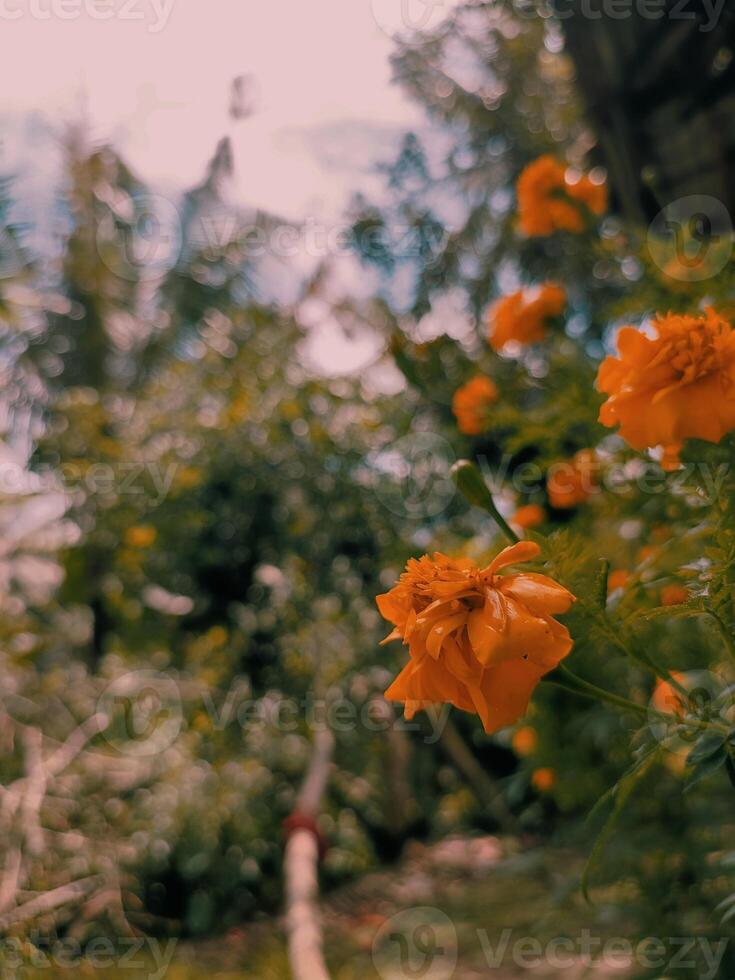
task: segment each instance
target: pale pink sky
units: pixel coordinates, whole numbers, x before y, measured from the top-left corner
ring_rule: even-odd
[[[339,0],[105,0],[0,0],[0,26],[3,42],[0,77],[4,111],[41,110],[54,119],[72,118],[84,103],[98,136],[113,137],[139,174],[148,181],[185,186],[199,179],[218,139],[229,131],[235,142],[239,187],[243,200],[296,218],[322,209],[333,213],[345,201],[350,175],[329,174],[316,160],[303,129],[352,120],[383,126],[406,126],[416,119],[416,110],[390,82],[391,28],[397,27],[405,10],[419,24],[425,12],[434,23],[450,0]],[[226,113],[230,80],[247,72],[257,79],[257,112],[252,118],[233,126]]]

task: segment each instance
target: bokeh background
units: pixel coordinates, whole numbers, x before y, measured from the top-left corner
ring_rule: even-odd
[[[568,618],[580,674],[647,705],[654,681],[621,654],[620,636],[631,636],[674,668],[721,680],[723,653],[712,625],[661,598],[664,587],[709,588],[731,621],[732,557],[701,543],[718,501],[694,455],[676,484],[598,425],[594,373],[620,324],[711,302],[733,310],[732,239],[735,80],[733,11],[716,4],[473,2],[154,3],[5,4],[0,131],[0,606],[0,828],[0,964],[5,977],[290,977],[284,917],[285,831],[322,732],[334,736],[314,825],[320,833],[319,896],[323,949],[332,977],[733,977],[731,945],[733,790],[722,770],[685,794],[682,776],[686,744],[665,754],[596,854],[590,905],[579,880],[605,816],[590,811],[630,766],[634,723],[626,715],[547,687],[523,724],[488,737],[475,717],[446,711],[408,721],[381,694],[405,661],[374,606],[411,556],[434,550],[485,557],[501,545],[494,522],[459,496],[448,472],[460,456],[479,460],[506,517],[528,502],[542,507],[558,577],[584,597],[604,557],[617,572],[605,621],[584,600]],[[583,234],[524,239],[515,225],[515,181],[524,165],[548,152],[608,183],[610,211]],[[565,284],[570,308],[549,346],[502,359],[488,350],[483,314],[497,296],[546,278]],[[580,507],[553,508],[544,487],[548,466],[592,445],[620,479]],[[453,392],[480,368],[491,373],[505,398],[485,433],[460,435],[451,408]],[[530,965],[512,948],[522,938],[540,943],[541,965]],[[684,955],[671,937],[692,937]]]

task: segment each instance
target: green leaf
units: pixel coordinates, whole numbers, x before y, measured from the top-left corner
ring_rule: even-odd
[[[616,824],[626,805],[637,785],[658,759],[662,751],[660,747],[656,747],[638,763],[625,773],[618,782],[606,796],[612,793],[614,797],[614,805],[594,844],[584,868],[581,881],[581,888],[583,896],[588,903],[592,904],[589,894],[589,880],[594,863],[602,854]]]
[[[634,614],[629,617],[631,621],[636,620],[648,621],[665,617],[669,619],[688,618],[693,618],[708,613],[701,600],[697,599],[693,599],[688,602],[672,606],[659,606],[652,609],[644,610]]]
[[[723,745],[714,753],[703,758],[696,764],[690,777],[685,787],[684,792],[688,792],[703,779],[717,771],[726,763],[727,753]],[[689,764],[689,757],[687,761]]]
[[[607,604],[608,586],[608,580],[610,568],[610,562],[606,559],[602,559],[600,571],[598,576],[596,592],[598,598],[598,602],[601,608],[605,609]]]
[[[689,766],[695,766],[700,762],[708,758],[722,749],[725,739],[724,735],[717,732],[705,732],[698,740],[696,744],[687,757],[686,764]]]

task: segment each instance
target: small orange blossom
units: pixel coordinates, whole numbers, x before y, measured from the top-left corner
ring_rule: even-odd
[[[661,604],[665,606],[672,606],[681,604],[687,602],[690,596],[689,590],[680,584],[673,583],[663,587],[661,591]]]
[[[686,709],[681,695],[672,684],[664,680],[658,679],[651,700],[651,706],[660,712],[683,715]],[[686,679],[682,673],[675,671],[671,671],[671,677],[677,681],[684,687]]]
[[[530,726],[523,726],[515,731],[512,737],[511,744],[517,756],[524,757],[533,753],[537,745],[538,739],[537,734],[534,728]]]
[[[499,394],[497,387],[491,379],[485,376],[476,376],[462,386],[455,392],[452,403],[452,410],[457,420],[457,424],[460,431],[466,434],[473,435],[480,434],[487,428],[489,407],[498,400]]]
[[[534,788],[541,792],[548,792],[553,788],[556,782],[556,774],[555,770],[549,767],[545,767],[534,770],[531,776],[531,782]]]
[[[609,594],[618,589],[624,589],[630,577],[630,573],[624,569],[616,569],[618,570],[611,571],[608,577],[608,594]]]
[[[554,464],[550,469],[547,478],[547,491],[551,505],[559,510],[575,507],[585,502],[597,488],[598,466],[596,456],[592,450],[580,450],[572,459]]]
[[[155,528],[149,525],[136,525],[126,529],[124,536],[125,542],[128,546],[136,548],[143,549],[150,547],[155,541],[157,537],[157,533]]]
[[[518,213],[520,230],[527,236],[548,236],[558,229],[577,233],[584,231],[586,212],[601,216],[607,206],[607,193],[605,184],[583,174],[578,177],[554,156],[546,154],[526,166],[519,176],[517,184]]]
[[[542,524],[546,518],[545,509],[537,504],[528,504],[523,506],[519,507],[511,519],[511,523],[521,528],[527,529],[536,527]]]
[[[487,316],[490,346],[497,351],[501,351],[509,341],[513,341],[525,345],[540,342],[545,336],[549,320],[562,315],[566,305],[566,292],[560,285],[548,282],[538,286],[521,289],[500,298],[490,307]]]

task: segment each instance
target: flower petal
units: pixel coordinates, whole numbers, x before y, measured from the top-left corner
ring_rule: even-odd
[[[437,658],[441,652],[443,644],[447,638],[451,636],[452,632],[458,628],[464,625],[467,618],[467,614],[464,610],[453,616],[441,619],[431,627],[426,638],[426,650],[432,657]]]
[[[499,582],[498,587],[503,594],[511,596],[520,602],[534,615],[549,616],[565,613],[575,600],[575,596],[565,588],[547,576],[536,573],[518,573],[520,574],[506,576]]]
[[[497,615],[493,606],[503,607],[502,601],[498,593],[493,590],[494,602],[488,602],[482,607],[471,611],[467,619],[467,627],[469,642],[475,657],[483,665],[489,663],[503,643],[507,618],[504,609],[502,615]]]
[[[406,703],[406,717],[412,717],[415,712],[435,703],[450,703],[462,710],[473,711],[473,703],[466,689],[444,666],[441,661],[426,658],[419,663],[412,661],[404,668],[385,692],[385,697],[389,700]]]
[[[520,541],[503,549],[491,562],[483,572],[493,574],[503,568],[518,563],[525,562],[537,557],[540,553],[541,549],[537,543],[530,541]]]
[[[508,661],[489,668],[484,671],[481,683],[477,688],[470,688],[470,694],[485,731],[490,734],[506,726],[514,723],[525,714],[531,696],[544,671],[527,661]]]

